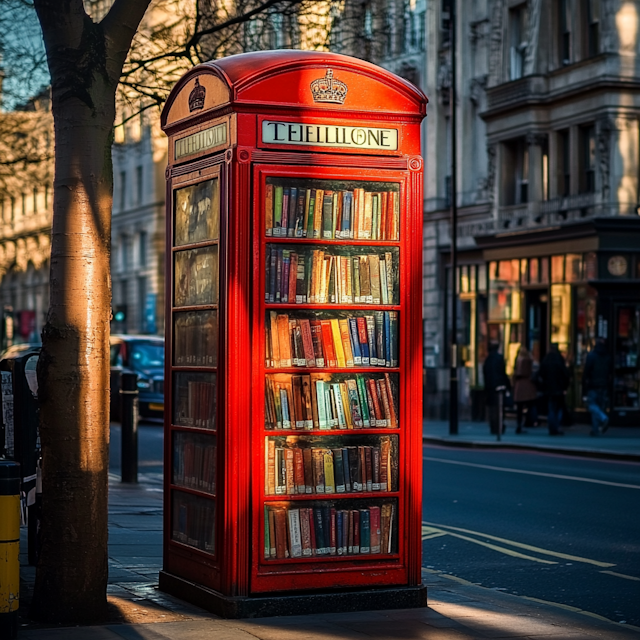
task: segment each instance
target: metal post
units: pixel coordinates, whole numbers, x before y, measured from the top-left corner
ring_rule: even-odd
[[[504,395],[506,387],[497,387],[498,399],[498,420],[497,437],[497,441],[501,441],[501,437],[503,430],[504,413],[503,415],[504,408]]]
[[[20,493],[21,483],[20,464],[12,461],[0,461],[0,638],[17,638],[20,583],[19,545],[20,533]]]
[[[121,482],[138,483],[138,402],[137,373],[121,373],[120,399],[121,407]]]
[[[456,89],[456,0],[450,0],[450,22],[451,36],[450,40],[451,64],[450,109],[451,141],[451,214],[450,229],[451,243],[451,271],[452,275],[451,300],[451,319],[452,325],[451,342],[449,434],[458,435],[458,385],[457,368],[458,364],[457,333],[457,284],[456,280],[457,268],[457,146]]]

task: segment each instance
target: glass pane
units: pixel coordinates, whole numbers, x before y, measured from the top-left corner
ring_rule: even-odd
[[[531,284],[535,284],[539,283],[540,279],[539,264],[539,260],[536,258],[531,258],[529,262],[529,280]]]
[[[216,492],[216,479],[217,445],[215,436],[180,432],[173,432],[173,469],[172,480],[173,484],[213,494]]]
[[[620,409],[629,409],[636,410],[640,408],[639,400],[640,388],[640,372],[638,368],[640,349],[640,305],[625,305],[616,308],[615,347],[614,395],[614,407]]]
[[[302,502],[278,502],[265,505],[263,520],[264,534],[264,558],[281,561],[288,558],[312,558],[316,556],[345,556],[351,559],[355,556],[387,555],[398,553],[398,503],[396,499],[380,500],[345,500]]]
[[[383,248],[369,247],[366,252],[358,246],[329,247],[323,246],[315,248],[296,245],[283,248],[277,245],[267,244],[266,256],[265,302],[306,304],[311,303],[328,304],[397,304],[399,295],[398,270],[399,251],[397,247]]]
[[[564,282],[564,256],[551,256],[551,283],[560,283]]]
[[[399,184],[391,182],[337,181],[270,177],[266,180],[264,208],[266,235],[280,237],[300,237],[332,239],[399,240],[400,199]]]
[[[174,302],[175,306],[189,306],[213,304],[218,304],[218,246],[212,246],[198,249],[176,252],[175,257],[175,293]]]
[[[345,436],[278,436],[265,438],[266,455],[265,482],[265,495],[288,495],[341,494],[375,492],[387,493],[398,491],[398,436],[360,435]]]
[[[216,310],[208,310],[206,311],[198,311],[178,312],[174,314],[174,365],[209,366],[213,367],[217,366],[218,341],[218,315]]]
[[[271,374],[265,378],[265,430],[290,429],[294,430],[384,428],[398,428],[398,374],[320,374],[316,373],[307,375]]]
[[[212,500],[174,490],[171,495],[173,499],[172,520],[172,539],[182,543],[210,553],[214,553],[215,547],[216,503]]]
[[[490,321],[511,320],[521,320],[521,295],[519,287],[520,275],[520,262],[515,260],[490,263],[489,301]]]
[[[551,329],[550,342],[558,344],[559,349],[563,354],[566,357],[570,351],[571,342],[571,285],[551,285]]]
[[[309,368],[398,367],[398,311],[374,311],[369,314],[363,312],[357,313],[319,311],[315,313],[298,311],[288,314],[271,311],[266,314],[265,328],[266,368],[304,367]]]
[[[174,379],[173,424],[183,426],[211,429],[216,430],[216,412],[217,400],[216,373],[197,373],[175,372]]]
[[[219,234],[219,192],[218,179],[216,178],[194,185],[176,190],[175,195],[175,213],[174,246],[180,246],[186,244],[217,239]]]
[[[566,254],[565,273],[565,282],[577,282],[582,280],[582,254]]]

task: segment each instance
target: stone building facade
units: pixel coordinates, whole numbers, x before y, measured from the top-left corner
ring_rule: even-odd
[[[461,413],[464,417],[483,417],[482,365],[489,340],[498,342],[511,371],[518,348],[525,345],[539,363],[552,342],[559,344],[574,374],[566,403],[578,419],[583,414],[580,379],[585,357],[597,337],[606,338],[614,360],[610,393],[611,411],[620,424],[639,419],[640,227],[638,204],[640,93],[640,2],[623,0],[481,0],[457,3],[457,201],[459,209],[459,268],[455,275],[450,270],[450,45],[447,30],[449,0],[428,2],[424,89],[430,99],[426,125],[425,168],[424,336],[427,407],[429,416],[445,418],[447,406],[451,300],[457,297]]]

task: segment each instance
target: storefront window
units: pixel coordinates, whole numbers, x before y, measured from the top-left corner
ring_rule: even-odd
[[[519,283],[520,260],[510,260],[509,261],[491,262],[489,266],[489,315],[491,321],[521,320],[521,295]]]
[[[595,252],[591,252],[584,255],[584,274],[585,280],[593,280],[597,279],[598,275],[598,268],[597,255]]]
[[[538,284],[540,280],[539,262],[538,258],[533,258],[529,260],[529,280],[530,284]]]
[[[565,282],[577,282],[582,280],[582,258],[581,254],[566,254],[565,271]]]
[[[487,267],[484,263],[478,266],[477,279],[477,291],[480,293],[485,293],[486,295],[487,289]]]
[[[551,283],[562,283],[564,280],[564,256],[560,255],[551,257]]]
[[[640,361],[640,305],[624,304],[616,308],[614,371],[614,408],[628,410],[639,410],[640,372],[638,365]]]
[[[591,287],[583,285],[576,288],[576,366],[580,367],[584,366],[587,353],[593,348],[596,335],[596,291]]]
[[[549,284],[549,262],[548,258],[539,258],[539,270],[540,268],[539,277],[539,284]]]
[[[520,284],[524,285],[528,284],[529,264],[527,259],[520,260]]]
[[[560,351],[567,358],[570,353],[571,305],[571,289],[570,285],[560,284],[555,284],[551,286],[551,306],[550,343],[557,343]]]

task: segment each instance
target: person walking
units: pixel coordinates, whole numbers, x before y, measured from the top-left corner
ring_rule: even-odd
[[[587,356],[582,379],[582,394],[592,418],[591,436],[597,436],[607,431],[609,419],[606,413],[607,401],[607,393],[611,371],[611,357],[607,351],[604,339],[598,338],[593,348]]]
[[[521,346],[517,355],[514,368],[513,381],[513,398],[516,405],[516,413],[517,419],[516,434],[526,433],[523,428],[525,409],[526,411],[526,426],[533,426],[537,419],[536,401],[538,392],[535,384],[532,380],[533,366],[533,359],[525,346]]]
[[[548,423],[549,435],[564,435],[560,428],[564,403],[564,396],[569,385],[569,373],[562,355],[559,351],[557,343],[551,343],[549,352],[545,356],[541,364],[538,377],[548,401]]]
[[[498,343],[489,343],[489,352],[483,364],[484,383],[486,394],[486,401],[490,431],[493,434],[498,434],[502,418],[500,414],[502,407],[502,403],[500,403],[500,393],[508,393],[511,387],[509,379],[506,373],[505,362],[503,356],[498,352]]]

